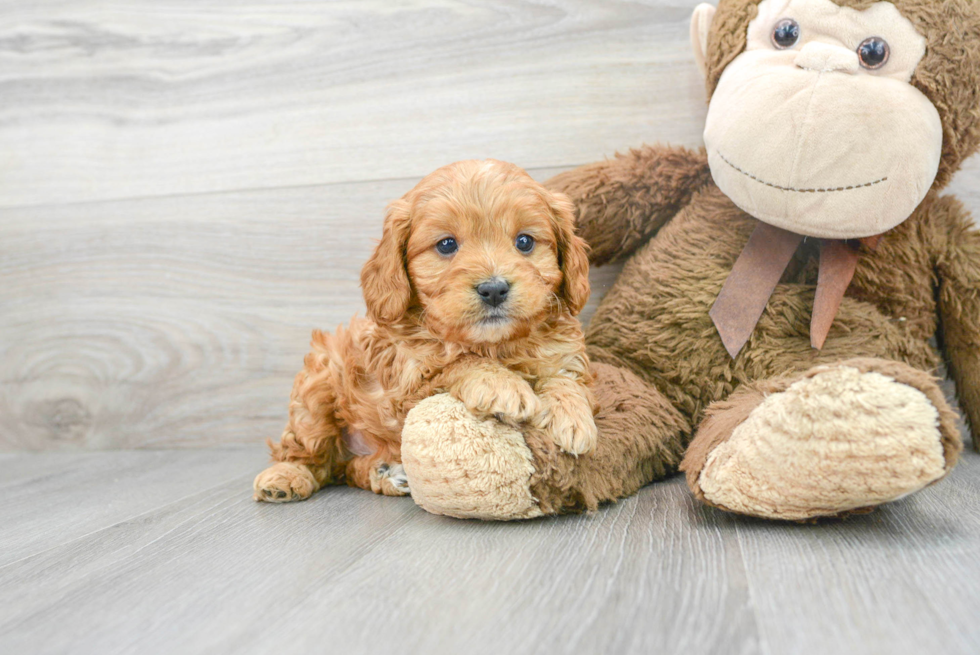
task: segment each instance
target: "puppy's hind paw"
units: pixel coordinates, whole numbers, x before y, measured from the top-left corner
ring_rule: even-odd
[[[402,496],[411,494],[406,473],[402,464],[398,463],[394,464],[382,463],[375,470],[372,475],[372,488],[377,493],[390,496]]]
[[[398,464],[389,469],[389,480],[394,488],[401,494],[406,495],[410,494],[410,490],[407,475],[402,465]]]

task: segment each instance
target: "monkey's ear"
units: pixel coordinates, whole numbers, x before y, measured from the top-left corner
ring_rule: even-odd
[[[716,11],[715,6],[705,3],[700,3],[694,10],[691,22],[690,33],[695,60],[702,77],[706,77],[706,66],[709,31]]]
[[[406,247],[410,232],[410,203],[403,198],[391,203],[388,207],[383,228],[383,235],[374,252],[361,270],[361,285],[367,308],[368,317],[379,324],[396,322],[407,311],[411,298],[411,289],[406,266]]]
[[[568,197],[560,193],[553,193],[550,204],[556,225],[555,230],[559,262],[563,276],[560,293],[572,315],[576,315],[583,309],[589,298],[590,294],[588,247],[584,240],[575,234],[575,207]]]

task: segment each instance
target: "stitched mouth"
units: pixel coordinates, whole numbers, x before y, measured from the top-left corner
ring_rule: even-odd
[[[720,151],[716,151],[719,157],[727,164],[735,170],[749,178],[761,184],[778,190],[802,193],[827,193],[851,190],[870,187],[881,183],[887,181],[887,176],[874,181],[861,184],[823,188],[800,188],[786,187],[762,180],[738,167],[726,158]]]

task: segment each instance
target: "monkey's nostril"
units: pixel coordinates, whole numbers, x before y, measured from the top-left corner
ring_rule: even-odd
[[[482,301],[486,304],[492,307],[496,307],[503,303],[509,291],[509,285],[505,280],[498,278],[497,277],[477,285],[476,290]]]

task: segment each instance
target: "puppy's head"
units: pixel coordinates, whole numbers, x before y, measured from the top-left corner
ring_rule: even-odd
[[[574,234],[574,207],[563,195],[550,192],[515,165],[489,160],[460,162],[439,169],[422,180],[411,192],[389,206],[381,241],[362,271],[361,280],[369,316],[379,323],[392,323],[410,318],[421,322],[433,333],[447,340],[474,343],[500,342],[526,335],[534,324],[551,314],[567,311],[577,315],[589,297],[588,264],[585,243]]]

